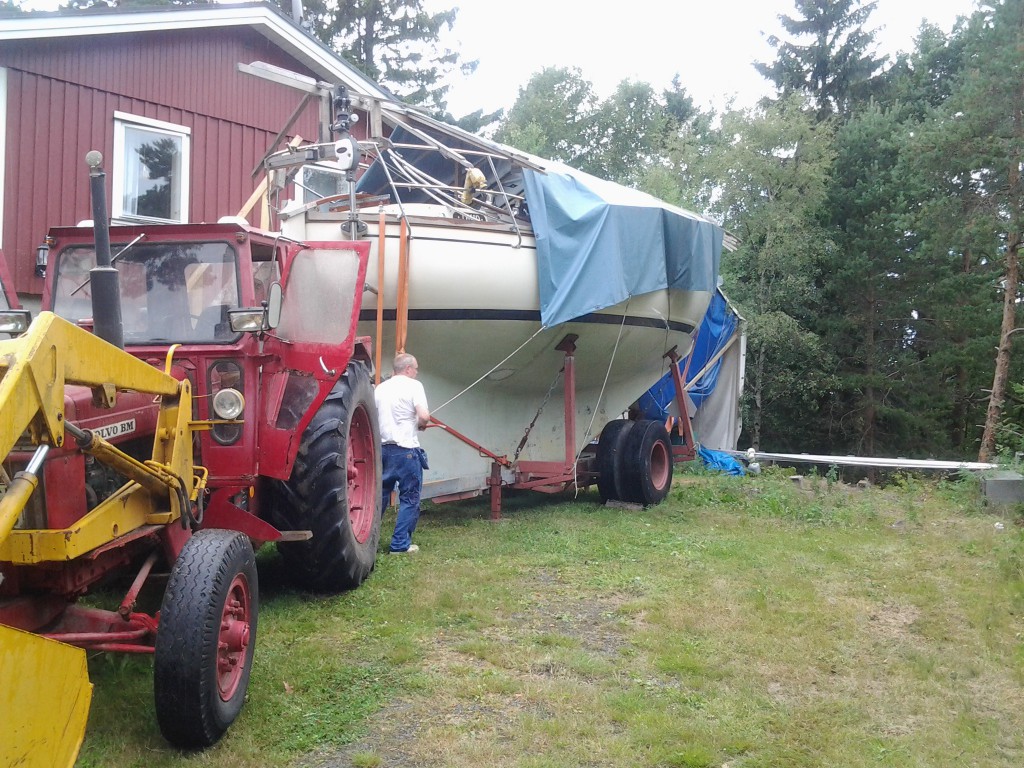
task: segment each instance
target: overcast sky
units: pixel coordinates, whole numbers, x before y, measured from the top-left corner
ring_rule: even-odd
[[[795,13],[792,0],[635,0],[629,3],[601,3],[588,0],[425,0],[430,9],[460,8],[454,30],[445,39],[466,60],[480,60],[475,74],[456,78],[449,93],[449,110],[457,116],[482,108],[488,111],[510,106],[531,75],[547,66],[578,66],[602,98],[610,94],[621,80],[628,78],[650,83],[657,89],[667,87],[675,73],[697,103],[721,108],[732,95],[738,106],[750,106],[772,90],[751,65],[755,61],[771,61],[774,51],[765,41],[770,34],[782,32],[777,15]],[[909,52],[922,19],[927,19],[949,32],[958,15],[968,15],[974,8],[974,0],[880,0],[867,26],[878,29],[879,53]]]

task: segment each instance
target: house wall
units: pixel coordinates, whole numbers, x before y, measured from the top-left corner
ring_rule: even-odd
[[[314,74],[248,27],[180,32],[151,32],[6,42],[0,49],[0,68],[5,74],[7,99],[0,146],[5,146],[0,173],[3,189],[1,245],[19,293],[42,294],[42,281],[34,276],[35,252],[50,226],[72,224],[92,216],[85,153],[98,148],[106,158],[108,209],[110,201],[115,110],[182,125],[191,129],[189,220],[209,222],[238,211],[261,179],[250,175],[304,96],[299,91],[239,72],[236,64],[262,61],[310,76]],[[312,100],[289,133],[317,139],[317,104]]]

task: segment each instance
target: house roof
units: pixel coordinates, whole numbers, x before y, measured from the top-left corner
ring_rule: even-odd
[[[390,99],[392,95],[279,11],[277,6],[260,2],[230,5],[224,4],[170,8],[120,10],[80,13],[31,13],[0,18],[0,41],[62,38],[144,32],[239,27],[249,27],[314,71],[327,82],[346,84],[353,92],[372,97]]]

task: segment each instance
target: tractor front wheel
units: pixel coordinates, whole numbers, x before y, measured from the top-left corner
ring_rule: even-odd
[[[381,453],[376,409],[368,372],[364,365],[352,363],[305,430],[290,480],[279,484],[273,515],[281,530],[312,530],[313,537],[306,541],[280,542],[278,547],[290,576],[301,588],[316,592],[334,592],[358,587],[374,568],[381,528]]]
[[[154,688],[157,720],[164,737],[174,746],[185,749],[203,749],[215,743],[237,717],[243,705],[251,670],[257,625],[258,587],[254,554],[248,538],[234,530],[210,529],[197,532],[187,541],[172,568],[161,607],[154,657]]]

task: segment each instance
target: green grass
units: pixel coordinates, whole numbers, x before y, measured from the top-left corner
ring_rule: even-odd
[[[823,479],[799,488],[779,473],[739,479],[692,473],[682,476],[666,503],[643,511],[604,508],[591,493],[572,500],[527,494],[506,497],[504,521],[492,524],[483,502],[426,508],[416,538],[423,551],[412,557],[382,557],[367,584],[352,593],[325,599],[290,592],[271,549],[260,554],[262,604],[255,668],[246,707],[223,741],[203,754],[181,755],[162,742],[152,713],[150,661],[98,656],[89,661],[96,694],[79,766],[452,766],[538,768],[573,766],[1020,766],[1024,759],[1024,536],[1015,515],[985,512],[973,482],[937,483],[905,478],[886,488],[854,489]]]

